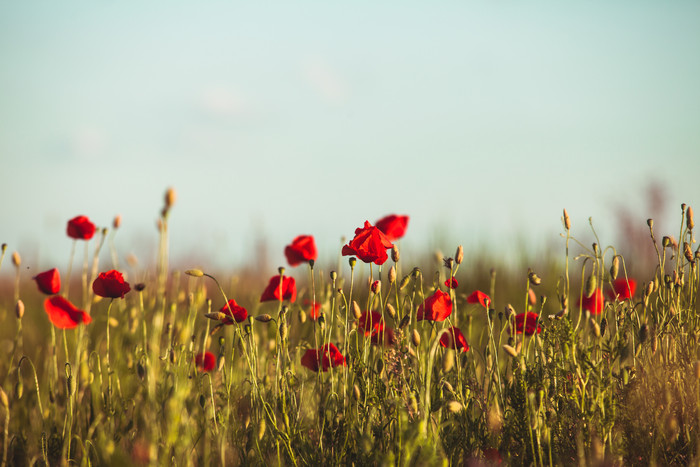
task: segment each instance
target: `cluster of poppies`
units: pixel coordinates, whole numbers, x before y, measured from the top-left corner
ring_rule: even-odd
[[[607,290],[606,294],[609,302],[630,300],[636,292],[637,284],[636,280],[629,278],[617,278],[612,283],[612,289]],[[605,304],[605,298],[602,288],[596,288],[590,296],[585,296],[577,301],[583,311],[588,311],[595,316],[603,312]]]

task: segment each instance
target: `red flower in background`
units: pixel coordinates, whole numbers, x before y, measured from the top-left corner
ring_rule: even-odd
[[[114,269],[107,272],[100,273],[93,283],[92,286],[94,293],[99,296],[106,298],[124,298],[124,295],[131,290],[128,282],[125,282],[122,274]]]
[[[488,309],[491,302],[490,297],[486,294],[478,290],[476,290],[470,295],[466,298],[467,303],[474,304],[480,304],[484,307]]]
[[[417,321],[426,320],[442,322],[452,313],[452,302],[448,294],[438,289],[435,293],[425,300],[419,307],[417,311]]]
[[[541,328],[538,323],[538,314],[533,312],[527,312],[515,315],[515,321],[516,329],[517,333],[523,333],[528,336],[532,336],[535,332],[539,334],[541,332]]]
[[[213,353],[209,352],[200,353],[195,356],[195,364],[199,371],[206,372],[212,371],[216,365],[216,358]]]
[[[447,329],[447,332],[442,334],[439,341],[441,346],[447,348],[451,348],[457,351],[465,352],[470,349],[465,337],[461,331],[461,330],[456,327],[451,327]]]
[[[297,292],[294,277],[283,276],[281,288],[280,285],[280,275],[276,275],[270,278],[268,285],[261,295],[260,302],[270,301],[275,300],[279,301],[288,300],[293,303],[296,299]]]
[[[58,328],[63,329],[72,329],[81,323],[88,324],[92,321],[91,316],[84,311],[76,308],[70,301],[58,295],[45,299],[44,306],[45,310],[52,324]]]
[[[96,229],[94,224],[89,219],[87,216],[78,216],[68,221],[67,228],[67,235],[74,239],[90,240],[93,237]]]
[[[306,297],[303,301],[304,308],[305,307],[309,306],[309,317],[313,320],[317,320],[321,313],[321,303],[317,302],[313,305],[311,300],[307,298]]]
[[[316,261],[317,255],[317,251],[313,236],[309,235],[302,235],[295,238],[290,245],[286,246],[284,252],[288,262],[293,267],[305,262],[312,260]]]
[[[243,321],[247,318],[248,314],[247,310],[243,307],[239,306],[234,299],[230,299],[219,311],[228,316],[221,321],[225,325],[232,325],[234,321],[239,323]]]
[[[391,242],[377,227],[373,226],[366,220],[363,228],[359,228],[355,230],[355,237],[350,241],[348,245],[343,246],[342,251],[343,256],[353,255],[358,257],[362,261],[366,263],[373,262],[378,265],[382,265],[388,258],[386,250],[394,247]]]
[[[58,293],[60,289],[61,285],[60,276],[58,269],[54,268],[52,269],[38,274],[33,278],[36,282],[38,287],[41,292],[48,295],[52,295]]]
[[[578,300],[578,305],[581,306],[582,310],[588,310],[592,314],[596,315],[601,313],[604,307],[604,299],[602,290],[598,287],[593,294],[589,297],[584,297]]]
[[[397,240],[403,237],[405,233],[409,219],[409,216],[405,215],[395,215],[391,214],[379,220],[375,223],[376,227],[391,241]]]
[[[378,345],[392,346],[396,343],[396,339],[392,328],[387,327],[379,331],[374,332],[371,336],[370,340],[371,344]]]
[[[456,289],[458,286],[458,281],[454,277],[445,281],[445,286],[449,288]]]
[[[374,311],[364,311],[361,315],[358,321],[358,327],[364,331],[364,335],[367,336],[383,330],[385,327],[385,323],[382,317],[381,313]]]
[[[616,299],[622,301],[632,298],[634,296],[637,286],[636,280],[632,279],[619,278],[613,281],[613,290],[608,290],[607,293],[608,297],[612,302]]]
[[[318,372],[321,368],[325,373],[329,368],[341,365],[345,366],[346,362],[344,357],[334,344],[330,343],[325,345],[320,349],[308,349],[302,357],[301,360],[301,364],[313,371]]]

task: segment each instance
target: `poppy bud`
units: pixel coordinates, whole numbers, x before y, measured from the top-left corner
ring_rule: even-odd
[[[23,395],[23,383],[21,377],[17,382],[15,386],[15,392],[17,399],[21,399]]]
[[[381,289],[381,281],[377,280],[373,282],[371,286],[371,291],[376,294],[380,293]]]
[[[456,413],[460,412],[463,408],[463,406],[460,402],[453,400],[449,402],[446,404],[448,411],[452,413]]]
[[[686,212],[686,223],[688,230],[692,230],[694,226],[693,211],[692,207],[688,206]]]
[[[518,356],[518,352],[510,345],[506,344],[505,343],[502,347],[507,354],[514,358],[515,358]]]
[[[393,262],[396,263],[399,261],[400,257],[399,251],[397,246],[395,245],[393,245],[391,251],[391,257]]]
[[[19,267],[21,264],[21,257],[18,252],[14,251],[12,255],[12,262],[15,267],[19,268]]]
[[[166,209],[168,209],[173,206],[175,201],[176,201],[176,194],[175,190],[171,187],[169,187],[166,192],[165,197],[165,205]]]
[[[25,308],[23,301],[21,299],[17,301],[15,308],[15,312],[17,319],[21,320],[24,314]]]
[[[224,320],[228,315],[224,313],[217,311],[215,312],[209,312],[204,314],[205,317],[209,319],[220,321]]]
[[[393,284],[396,280],[396,270],[394,266],[392,265],[389,270],[388,275],[388,280],[390,284]]]
[[[420,268],[416,267],[412,270],[412,276],[417,279],[421,275],[421,271]]]
[[[268,314],[265,314],[257,316],[254,319],[260,322],[267,323],[271,321],[272,320],[272,316]]]
[[[360,400],[361,396],[361,394],[359,386],[356,383],[353,387],[353,395],[356,400]]]
[[[257,434],[258,440],[262,440],[264,436],[266,428],[266,423],[265,418],[262,418],[258,427],[258,431]]]
[[[2,403],[2,406],[7,410],[9,407],[9,402],[8,397],[4,390],[0,387],[0,403]]]
[[[400,322],[399,327],[401,329],[405,328],[410,322],[410,315],[408,314],[406,314],[402,319]]]
[[[591,273],[588,277],[586,281],[585,288],[585,294],[586,298],[590,298],[594,293],[596,289],[597,281],[595,274]]]
[[[595,319],[591,317],[590,320],[592,331],[596,337],[601,337],[601,330],[599,325]]]
[[[567,231],[570,230],[571,226],[570,218],[568,213],[566,209],[563,209],[563,220],[564,226]]]
[[[514,316],[516,313],[512,305],[511,304],[507,304],[505,308],[505,313],[507,317],[508,320],[510,320],[512,316]]]
[[[335,281],[337,278],[337,272],[335,271],[331,271],[330,273],[330,277],[332,281]]]
[[[122,220],[122,219],[121,215],[116,215],[113,220],[113,227],[115,230],[119,228],[121,224]]]
[[[534,285],[540,285],[541,283],[541,279],[534,271],[530,270],[529,269],[528,276],[529,282]]]
[[[412,342],[415,347],[418,348],[420,345],[421,340],[420,335],[416,329],[413,329],[412,336]]]
[[[442,369],[444,373],[447,373],[453,368],[454,364],[454,351],[450,350],[448,350],[444,353],[442,361]]]
[[[616,279],[619,271],[619,257],[620,256],[616,255],[613,257],[612,264],[610,270],[610,274],[613,280]]]
[[[360,307],[355,300],[352,304],[353,309],[353,313],[356,319],[358,320],[361,318],[362,314],[361,308]]]
[[[391,317],[392,319],[396,319],[397,314],[395,309],[391,303],[387,303],[386,308],[387,312]]]
[[[464,250],[462,245],[458,245],[455,255],[455,261],[458,265],[462,263],[464,255]]]
[[[399,290],[403,290],[408,284],[411,276],[407,275],[403,277],[399,285]]]
[[[286,321],[284,319],[279,322],[279,327],[280,339],[285,342],[288,334],[288,329]]]
[[[201,277],[204,275],[203,271],[202,271],[198,269],[191,269],[185,271],[185,274],[194,277]]]
[[[685,257],[688,261],[692,263],[693,261],[693,255],[692,250],[690,246],[687,242],[684,242],[684,253]]]

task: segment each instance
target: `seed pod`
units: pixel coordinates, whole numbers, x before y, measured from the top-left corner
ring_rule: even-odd
[[[650,230],[653,229],[654,221],[652,218],[648,218],[650,219],[647,219],[647,225],[649,226]]]
[[[418,348],[420,345],[421,340],[420,335],[416,329],[413,329],[412,336],[412,342],[415,347]]]
[[[332,281],[335,281],[337,278],[337,272],[333,270],[334,271],[330,271],[330,277]]]
[[[25,308],[23,301],[21,299],[17,301],[15,308],[15,312],[17,319],[21,320],[24,314]]]
[[[662,239],[662,246],[665,248],[669,247],[671,244],[670,237],[668,236],[664,236]]]
[[[570,230],[571,226],[570,218],[568,213],[566,209],[563,209],[563,221],[565,229],[568,231]]]
[[[402,278],[402,279],[399,286],[399,290],[403,290],[408,284],[410,280],[410,275],[407,275]]]
[[[452,400],[447,403],[446,406],[449,412],[453,413],[457,413],[461,411],[463,409],[463,405],[458,401]]]
[[[588,277],[585,284],[585,295],[588,299],[589,298],[593,295],[596,289],[597,281],[595,274],[591,273]]]
[[[610,274],[613,280],[617,278],[619,270],[619,255],[615,255],[613,258],[612,263],[610,270]]]
[[[351,269],[355,269],[354,268],[356,264],[357,260],[355,257],[350,257],[348,261],[349,265],[350,265]]]
[[[362,314],[361,309],[357,302],[355,301],[353,301],[352,305],[353,309],[353,313],[355,317],[355,319],[359,320],[361,318]]]
[[[458,245],[455,255],[455,261],[458,265],[462,263],[463,261],[464,254],[464,250],[462,245]]]

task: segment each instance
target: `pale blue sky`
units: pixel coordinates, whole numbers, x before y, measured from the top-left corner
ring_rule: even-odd
[[[557,237],[563,206],[580,227],[591,215],[611,243],[617,230],[612,216],[617,205],[630,204],[644,224],[645,188],[652,179],[664,183],[673,215],[681,202],[698,202],[700,161],[700,2],[302,2],[107,2],[71,1],[6,1],[0,8],[0,149],[3,176],[0,191],[0,240],[30,260],[46,265],[66,263],[70,246],[64,226],[73,215],[86,214],[99,225],[109,225],[115,213],[123,215],[123,226],[117,238],[121,253],[137,252],[146,263],[156,237],[155,224],[166,187],[175,186],[179,196],[172,215],[171,242],[174,257],[198,259],[202,264],[237,264],[250,259],[252,245],[261,234],[269,240],[273,264],[283,264],[283,247],[299,234],[313,234],[325,259],[334,260],[342,236],[351,237],[355,228],[392,212],[412,216],[404,245],[419,251],[435,246],[451,252],[455,246]]]

